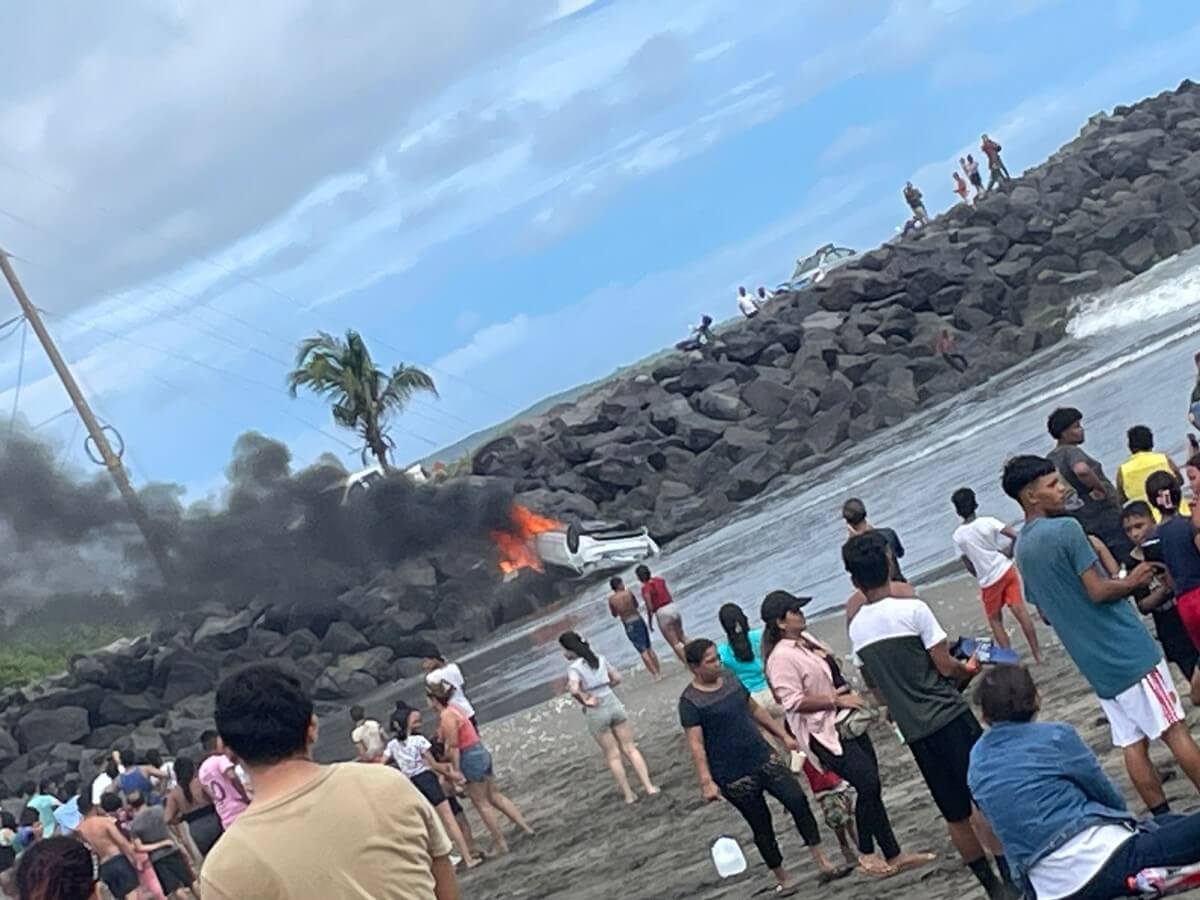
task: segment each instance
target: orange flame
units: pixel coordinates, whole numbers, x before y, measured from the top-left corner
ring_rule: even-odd
[[[491,536],[500,554],[499,568],[506,576],[525,568],[531,568],[539,572],[543,571],[542,562],[534,546],[533,539],[537,534],[553,530],[560,530],[565,526],[553,519],[539,515],[518,504],[513,504],[511,511],[511,526],[508,530],[491,532]]]

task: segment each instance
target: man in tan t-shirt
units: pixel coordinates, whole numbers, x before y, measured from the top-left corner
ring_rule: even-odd
[[[435,812],[404,775],[389,767],[354,763],[324,766],[311,761],[310,752],[318,731],[312,703],[297,677],[275,663],[255,663],[230,675],[219,686],[216,697],[216,724],[224,743],[247,769],[256,787],[253,802],[209,854],[200,879],[205,900],[289,900],[305,896],[327,900],[371,900],[402,897],[406,900],[457,900],[459,893],[450,854],[451,845]]]

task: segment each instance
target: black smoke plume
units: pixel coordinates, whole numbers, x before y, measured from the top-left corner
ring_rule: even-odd
[[[464,479],[419,487],[400,474],[378,483],[349,502],[344,502],[345,469],[331,456],[295,472],[287,446],[254,432],[239,437],[226,472],[228,484],[220,501],[185,505],[178,485],[152,484],[140,493],[171,562],[171,581],[163,587],[141,538],[106,473],[82,479],[61,471],[50,447],[25,434],[0,444],[0,598],[8,617],[47,598],[67,593],[114,593],[158,609],[188,609],[214,601],[235,609],[259,598],[277,606],[327,601],[388,567],[414,557],[488,552],[485,534],[510,522],[511,493],[500,486]]]

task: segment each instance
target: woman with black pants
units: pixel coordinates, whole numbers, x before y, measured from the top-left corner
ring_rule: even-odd
[[[738,679],[725,677],[715,643],[702,638],[688,643],[684,654],[694,678],[679,700],[679,711],[705,801],[713,802],[723,797],[741,813],[751,827],[757,849],[777,880],[779,894],[790,895],[797,889],[785,870],[765,796],[768,792],[786,807],[822,873],[821,884],[850,873],[852,868],[836,869],[821,850],[818,827],[803,790],[791,771],[773,755],[760,730],[766,730],[794,751],[796,744],[773,718],[753,701]]]
[[[865,729],[855,737],[839,736],[837,721],[849,711],[866,707],[861,697],[850,689],[841,674],[833,654],[806,631],[806,619],[801,609],[811,598],[799,598],[780,590],[770,593],[763,603],[764,646],[772,647],[765,666],[769,682],[785,712],[788,724],[797,741],[821,767],[832,771],[851,784],[857,792],[855,819],[861,867],[866,874],[883,877],[932,861],[932,854],[902,854],[882,799],[882,788],[875,749]]]

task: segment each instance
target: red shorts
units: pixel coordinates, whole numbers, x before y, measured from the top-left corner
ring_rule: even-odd
[[[1009,567],[1003,576],[993,584],[981,589],[983,606],[986,614],[990,619],[998,615],[1005,606],[1012,607],[1020,606],[1023,602],[1021,582],[1015,565]]]
[[[1196,588],[1176,598],[1176,605],[1185,628],[1194,645],[1200,649],[1200,588]]]

